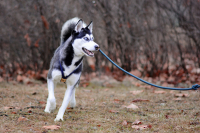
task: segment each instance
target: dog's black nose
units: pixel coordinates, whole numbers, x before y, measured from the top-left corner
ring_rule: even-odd
[[[99,50],[99,46],[97,45],[95,45],[95,50]]]

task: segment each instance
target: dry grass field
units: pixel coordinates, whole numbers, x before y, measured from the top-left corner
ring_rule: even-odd
[[[97,84],[90,84],[86,87],[79,87],[76,92],[77,107],[73,109],[67,109],[64,116],[64,121],[60,122],[54,122],[54,119],[62,102],[65,90],[65,86],[61,84],[58,85],[55,92],[57,103],[57,108],[54,113],[49,114],[44,112],[45,105],[47,97],[47,89],[46,84],[40,83],[27,85],[15,83],[0,83],[0,133],[9,132],[23,133],[30,132],[38,133],[55,132],[112,132],[155,132],[162,133],[166,132],[175,133],[189,133],[196,133],[200,131],[200,93],[197,91],[180,92],[176,91],[168,91],[157,89],[148,89],[136,87],[132,85],[127,86],[120,84],[109,86],[101,86]]]

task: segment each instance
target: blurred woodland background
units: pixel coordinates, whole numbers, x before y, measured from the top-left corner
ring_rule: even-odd
[[[87,24],[92,20],[94,23],[94,29],[93,31],[95,40],[100,46],[100,47],[107,55],[124,69],[133,73],[136,71],[140,73],[139,76],[148,77],[158,77],[162,76],[167,79],[173,77],[169,82],[175,83],[188,81],[196,83],[200,81],[200,0],[111,0],[32,0],[1,0],[0,3],[0,57],[0,74],[1,80],[14,80],[18,78],[19,82],[21,76],[32,77],[45,80],[47,71],[49,68],[50,61],[56,48],[60,45],[60,33],[63,23],[67,20],[76,16],[83,19]],[[123,74],[112,65],[97,51],[94,59],[84,60],[84,74],[92,73],[101,74],[109,74],[118,80],[122,80]]]

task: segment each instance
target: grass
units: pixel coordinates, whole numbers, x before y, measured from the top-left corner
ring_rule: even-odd
[[[0,108],[0,132],[36,132],[40,133],[51,132],[109,132],[141,132],[142,131],[138,130],[131,128],[131,125],[123,126],[122,123],[125,119],[129,123],[139,120],[145,125],[151,125],[151,128],[145,129],[142,132],[160,132],[158,133],[169,132],[173,133],[182,132],[189,132],[191,133],[200,131],[200,93],[197,91],[193,91],[181,92],[184,93],[188,93],[189,97],[184,97],[179,100],[174,100],[174,94],[179,92],[173,92],[167,91],[163,94],[155,94],[152,89],[138,88],[134,86],[125,86],[121,84],[114,87],[102,87],[97,85],[91,84],[87,88],[80,87],[77,89],[76,94],[77,107],[74,109],[67,109],[65,113],[63,122],[54,122],[54,119],[62,102],[65,90],[64,85],[58,85],[55,92],[57,103],[57,108],[54,113],[48,114],[44,112],[45,104],[47,97],[47,89],[46,84],[39,83],[37,84],[26,85],[14,83],[0,83],[0,101],[1,99]],[[140,107],[135,110],[131,109],[123,108],[123,105],[130,105],[134,99],[147,99],[150,101],[132,103]],[[43,126],[58,125],[62,127],[57,130],[48,130],[43,128]],[[135,90],[144,90],[144,92],[134,95],[129,92]],[[24,121],[19,120],[20,116],[29,119]],[[119,111],[113,113],[112,111]]]

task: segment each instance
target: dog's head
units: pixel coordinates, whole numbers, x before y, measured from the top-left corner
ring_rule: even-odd
[[[79,20],[75,27],[73,33],[72,31],[73,41],[72,45],[76,56],[77,55],[84,55],[93,57],[94,55],[94,53],[92,52],[99,50],[99,46],[98,44],[94,42],[94,38],[92,32],[93,27],[93,23],[91,21],[90,24],[88,26],[84,27],[83,26],[83,21],[81,20]]]

